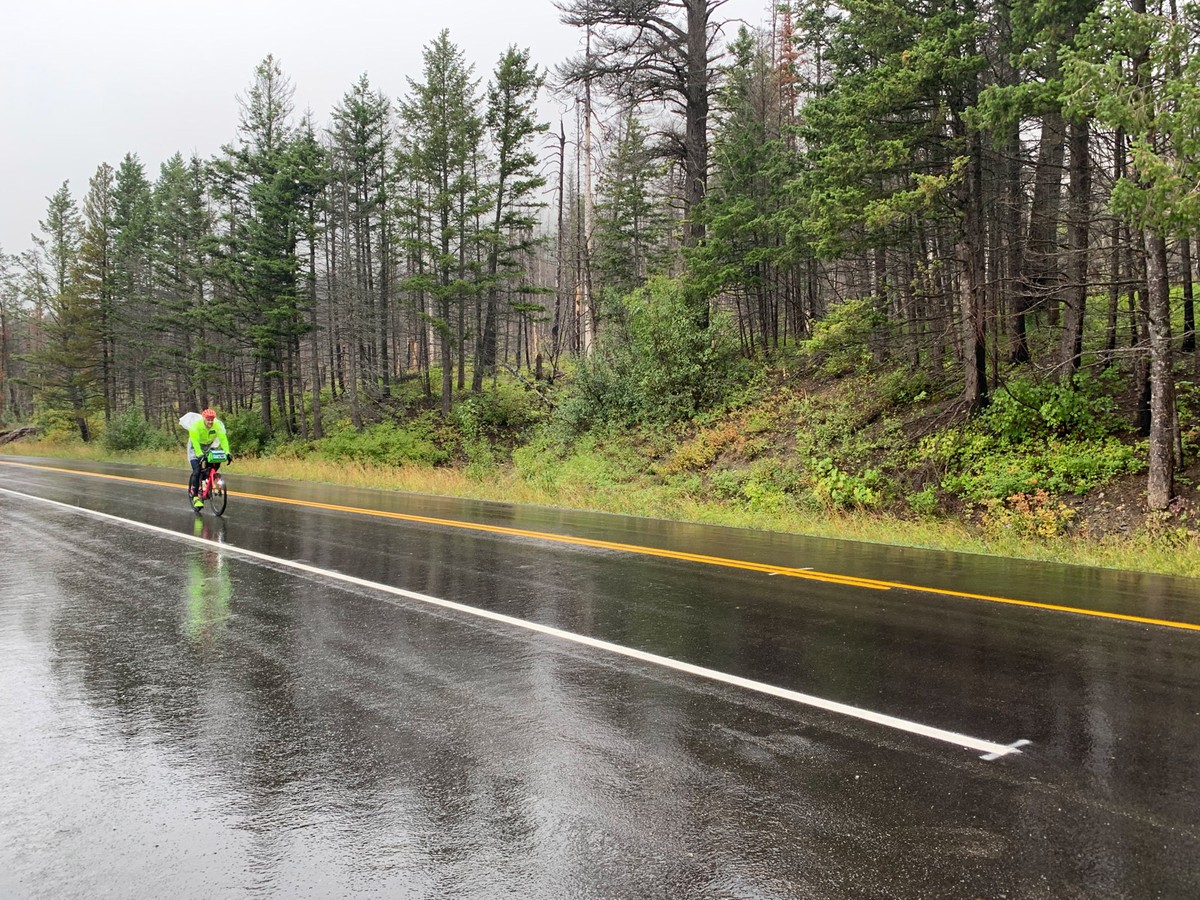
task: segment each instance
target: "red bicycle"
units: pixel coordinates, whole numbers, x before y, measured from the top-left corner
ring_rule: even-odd
[[[199,498],[206,504],[210,506],[216,516],[222,516],[226,508],[227,502],[227,494],[223,476],[219,474],[220,465],[227,460],[227,454],[223,450],[214,448],[207,451],[202,459],[200,471]],[[201,515],[201,509],[196,508],[196,514]]]

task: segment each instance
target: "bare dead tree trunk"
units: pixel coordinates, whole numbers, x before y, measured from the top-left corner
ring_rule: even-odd
[[[1124,266],[1125,228],[1119,219],[1114,217],[1111,238],[1109,301],[1108,315],[1106,324],[1104,356],[1106,363],[1110,362],[1116,351],[1119,312],[1120,288]],[[1124,176],[1125,166],[1125,142],[1123,129],[1118,128],[1114,136],[1113,178],[1114,183]]]
[[[1002,218],[1004,254],[1004,270],[1000,285],[1002,305],[998,310],[998,317],[1008,324],[1010,345],[1008,351],[1010,359],[1019,352],[1015,342],[1017,335],[1017,317],[1014,311],[1023,262],[1023,244],[1022,226],[1024,211],[1023,207],[1025,194],[1021,181],[1022,171],[1020,125],[1014,121],[1005,145],[1003,169],[1004,173]],[[1025,338],[1025,321],[1021,316],[1019,339],[1023,342]],[[1027,345],[1023,350],[1027,354]]]
[[[1185,354],[1194,352],[1196,348],[1194,302],[1194,288],[1191,247],[1188,237],[1183,237],[1179,242],[1181,261],[1183,312],[1183,338],[1180,351]]]
[[[1149,310],[1148,323],[1150,342],[1150,428],[1147,503],[1151,510],[1165,510],[1174,496],[1173,482],[1174,466],[1174,388],[1171,363],[1172,359],[1169,287],[1165,238],[1148,230],[1143,233],[1146,250]]]
[[[589,81],[585,86],[584,115],[584,150],[583,154],[584,176],[582,254],[583,252],[582,287],[584,298],[584,306],[587,316],[585,323],[584,352],[590,354],[599,330],[599,311],[593,288],[591,263],[594,255],[594,207],[592,161],[592,120],[591,85]]]
[[[1070,122],[1069,143],[1070,154],[1068,244],[1068,284],[1064,296],[1065,304],[1060,354],[1064,382],[1069,382],[1078,370],[1082,354],[1083,325],[1088,287],[1088,271],[1089,213],[1091,187],[1089,149],[1089,121]]]
[[[962,314],[964,382],[964,399],[971,412],[979,411],[987,403],[986,356],[987,347],[985,287],[986,254],[982,195],[983,185],[981,136],[969,131],[969,158],[964,176],[962,204],[963,214],[962,232],[957,243],[962,273],[961,305]],[[968,97],[968,106],[975,97]],[[964,130],[960,124],[956,130]]]
[[[308,288],[310,308],[311,338],[310,342],[312,375],[312,439],[319,439],[323,436],[321,406],[321,396],[322,382],[320,364],[317,301],[316,256],[316,242],[312,239],[309,243],[309,267]]]
[[[562,312],[564,293],[564,215],[565,199],[564,195],[565,185],[565,127],[560,119],[558,189],[557,220],[557,253],[554,310],[552,322],[551,339],[550,380],[554,380],[561,347],[562,323]]]
[[[687,214],[683,239],[685,246],[695,246],[703,240],[705,231],[703,224],[695,220],[695,213],[706,192],[708,163],[709,57],[709,23],[711,11],[710,0],[685,0],[687,15],[687,48],[686,61],[687,73],[685,123],[685,206]]]
[[[1015,363],[1029,362],[1030,355],[1026,334],[1026,320],[1031,311],[1055,293],[1054,269],[1057,259],[1057,233],[1061,187],[1061,176],[1065,147],[1065,124],[1059,110],[1050,110],[1044,117],[1034,177],[1034,187],[1021,282],[1017,294],[1011,326],[1011,361]]]
[[[1147,505],[1152,510],[1166,510],[1173,496],[1174,454],[1174,409],[1169,285],[1166,239],[1150,225],[1142,225],[1142,241],[1145,254],[1146,296],[1144,301],[1149,350],[1148,370],[1149,392],[1148,416],[1149,446],[1149,466],[1147,486]],[[1133,58],[1133,78],[1137,97],[1149,122],[1154,120],[1154,104],[1148,83],[1149,48],[1142,48]],[[1146,15],[1146,0],[1133,0],[1134,13]],[[1135,172],[1136,181],[1143,190],[1149,189],[1143,173]],[[1155,129],[1151,128],[1147,137],[1152,148],[1159,142]]]

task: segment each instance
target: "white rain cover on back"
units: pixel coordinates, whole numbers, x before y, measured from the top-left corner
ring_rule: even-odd
[[[202,417],[198,412],[188,412],[179,419],[179,425],[186,430],[190,430],[190,427],[197,422],[201,421]]]

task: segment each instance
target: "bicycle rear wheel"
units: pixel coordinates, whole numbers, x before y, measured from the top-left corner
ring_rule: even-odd
[[[227,497],[224,479],[219,475],[214,478],[209,503],[213,513],[217,516],[223,515],[227,504]]]

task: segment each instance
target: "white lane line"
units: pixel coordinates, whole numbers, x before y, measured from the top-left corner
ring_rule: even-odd
[[[33,500],[159,534],[169,538],[187,541],[314,575],[402,597],[563,640],[725,684],[768,695],[901,731],[930,738],[980,752],[984,760],[994,760],[1007,755],[1022,752],[1019,748],[1031,742],[1023,739],[1009,744],[992,742],[745,678],[495,612],[293,561],[260,553],[255,551],[35,496],[0,488],[0,492]]]
[[[1032,742],[1023,738],[1011,744],[1006,748],[1005,753],[1012,752],[1020,752],[1019,748],[1028,745]],[[993,760],[1004,754],[985,754],[982,758],[986,760]]]

